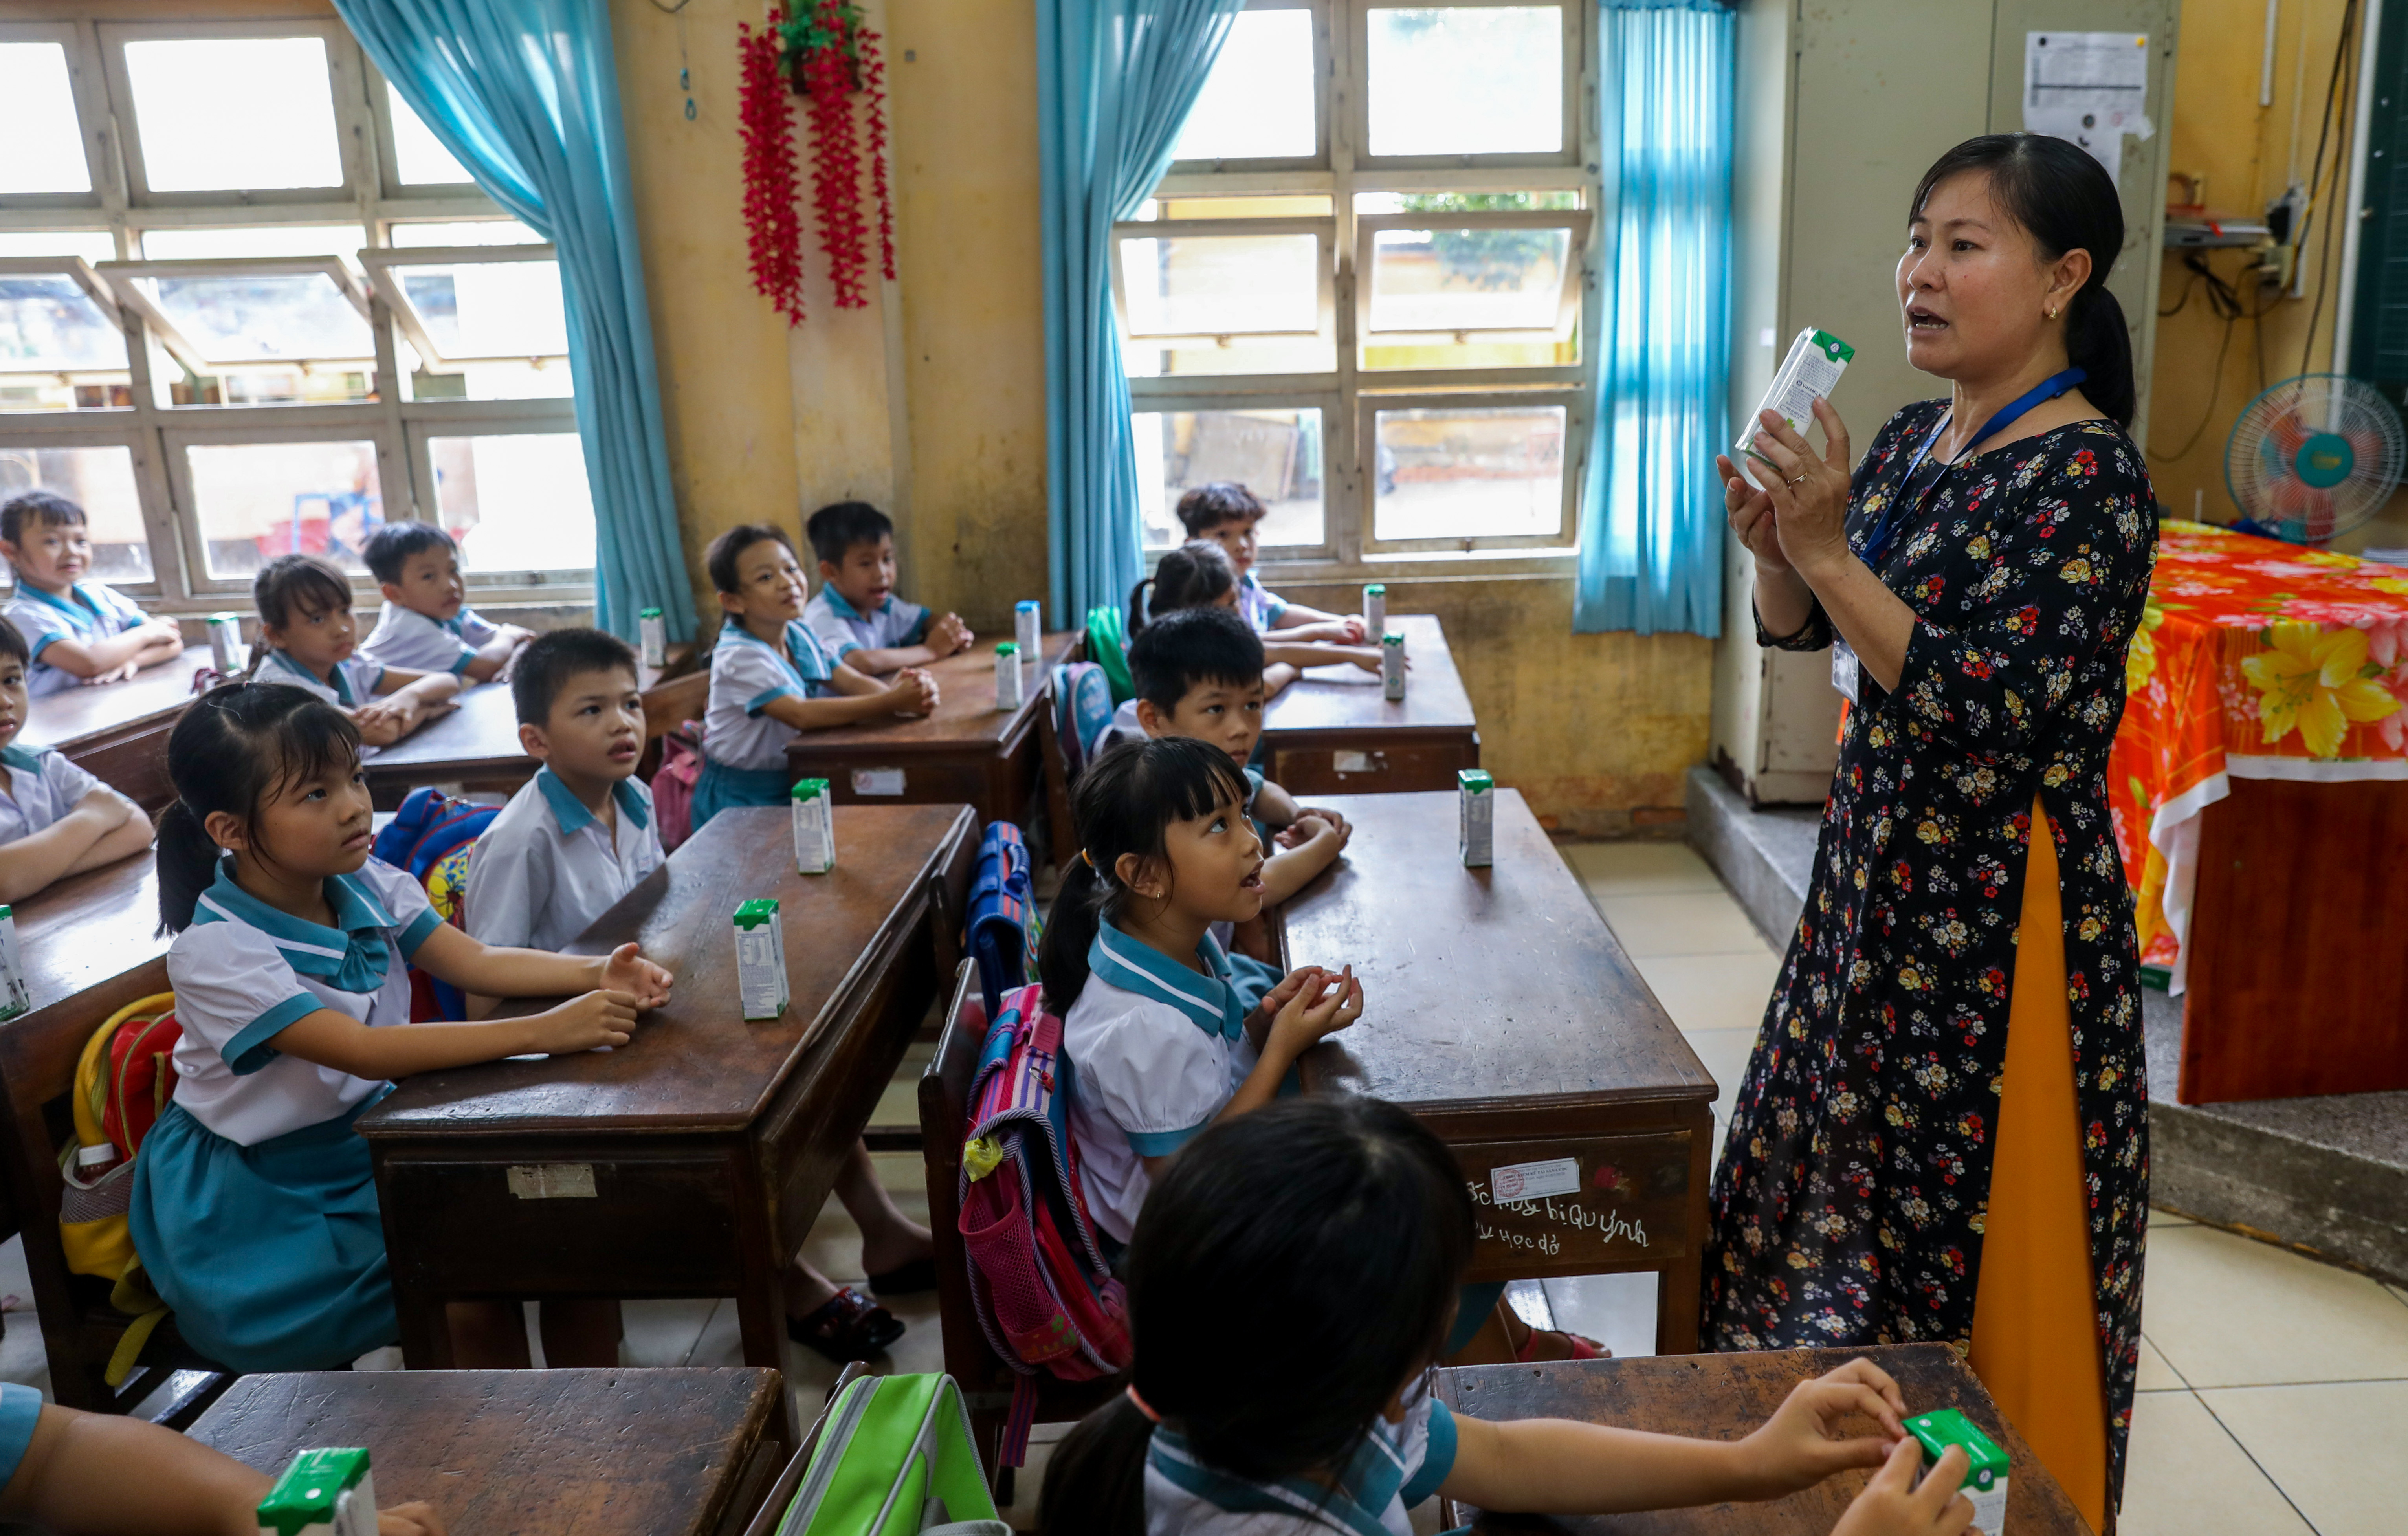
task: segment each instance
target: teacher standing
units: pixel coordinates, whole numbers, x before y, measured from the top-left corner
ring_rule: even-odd
[[[1897,286],[1910,362],[1953,384],[1949,397],[1905,407],[1881,429],[1851,481],[1849,438],[1835,410],[1818,401],[1825,454],[1766,413],[1752,485],[1721,458],[1731,525],[1755,558],[1758,644],[1834,653],[1834,683],[1851,697],[1804,909],[1741,1088],[1713,1188],[1703,1306],[1710,1348],[1776,1348],[1935,1340],[1956,1343],[2096,1529],[2119,1494],[2137,1359],[2147,1177],[2145,1103],[2133,912],[2110,822],[2105,769],[2125,698],[2125,652],[2143,613],[2155,551],[2155,502],[2140,450],[2126,432],[2136,405],[2127,324],[2104,281],[2125,234],[2115,187],[2090,156],[2060,139],[2017,134],[1972,138],[1940,158],[1914,191]]]

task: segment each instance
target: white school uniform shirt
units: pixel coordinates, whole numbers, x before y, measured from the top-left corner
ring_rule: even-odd
[[[785,767],[784,746],[799,732],[762,711],[770,701],[782,696],[808,698],[829,696],[836,660],[799,619],[785,624],[783,650],[770,646],[734,621],[724,625],[713,652],[705,724],[705,754],[710,761],[731,768],[756,770]]]
[[[1453,1413],[1429,1392],[1427,1377],[1409,1392],[1405,1416],[1394,1425],[1380,1417],[1331,1487],[1298,1477],[1259,1484],[1204,1465],[1176,1429],[1156,1428],[1149,1445],[1143,1482],[1147,1536],[1412,1536],[1411,1509],[1436,1492],[1454,1469],[1458,1436]]]
[[[333,684],[322,681],[280,649],[267,651],[253,677],[256,682],[287,684],[303,688],[325,702],[352,710],[371,701],[387,670],[378,660],[355,653],[335,666]]]
[[[0,764],[8,769],[8,786],[0,792],[0,844],[9,843],[50,826],[70,812],[83,797],[103,785],[100,781],[55,751],[35,751],[12,744],[0,750]]]
[[[131,600],[98,581],[74,583],[67,597],[55,596],[21,580],[0,613],[20,628],[34,659],[28,672],[27,686],[30,696],[43,696],[79,685],[83,680],[39,659],[49,644],[63,638],[81,642],[114,637],[147,623],[149,617]]]
[[[1258,632],[1269,630],[1278,621],[1289,605],[1282,598],[1265,589],[1254,572],[1250,570],[1240,578],[1238,590],[1238,609],[1249,624]]]
[[[853,649],[887,650],[920,643],[925,637],[931,615],[926,608],[902,601],[890,594],[874,611],[864,614],[831,585],[824,585],[807,603],[802,619],[830,655],[839,659]]]
[[[1142,741],[1147,738],[1138,715],[1138,701],[1132,698],[1118,705],[1106,729],[1098,738],[1095,750],[1098,754],[1129,741]]]
[[[666,855],[653,821],[652,794],[632,777],[613,784],[618,822],[615,837],[547,766],[517,792],[478,840],[470,863],[463,914],[466,932],[487,945],[556,951],[583,933],[601,913],[665,862]]]
[[[235,884],[230,859],[196,904],[194,921],[170,945],[166,965],[183,1033],[174,1052],[177,1102],[212,1132],[246,1147],[340,1117],[385,1085],[283,1054],[265,1042],[297,1020],[322,1009],[337,1010],[373,1027],[408,1023],[411,993],[407,962],[439,923],[418,880],[371,858],[358,872],[329,878],[324,890],[337,925],[324,927],[278,912]]]
[[[465,605],[452,620],[440,621],[387,600],[382,606],[377,624],[359,650],[366,655],[385,666],[404,670],[459,674],[474,660],[480,649],[501,631]]]
[[[1174,1153],[1212,1121],[1250,1073],[1259,1055],[1243,1028],[1245,1012],[1230,984],[1231,967],[1223,947],[1208,934],[1196,954],[1210,974],[1202,974],[1128,937],[1106,920],[1089,949],[1090,976],[1064,1021],[1063,1054],[1070,1062],[1069,1127],[1078,1142],[1084,1192],[1096,1221],[1118,1242],[1128,1242],[1150,1184],[1141,1158]]]

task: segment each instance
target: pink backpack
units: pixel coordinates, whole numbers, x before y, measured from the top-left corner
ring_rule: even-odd
[[[697,737],[688,734],[694,724],[690,722],[687,729],[668,732],[661,738],[662,753],[660,764],[652,780],[656,827],[665,851],[673,851],[691,836],[693,798],[702,767]]]
[[[1067,1126],[1067,1062],[1059,1056],[1063,1022],[1041,1009],[1041,987],[1030,984],[1008,995],[986,1036],[968,1098],[958,1226],[967,1253],[974,1310],[995,1353],[1017,1374],[998,1460],[1005,1467],[1021,1466],[1035,1411],[1039,1372],[1073,1382],[1124,1371],[1132,1360],[1124,1289],[1103,1256],[1080,1180],[1078,1150]]]

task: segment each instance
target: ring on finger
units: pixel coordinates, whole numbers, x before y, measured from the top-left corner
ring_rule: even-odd
[[[1794,489],[1807,478],[1806,473],[1802,472],[1798,476],[1785,480],[1784,483]]]

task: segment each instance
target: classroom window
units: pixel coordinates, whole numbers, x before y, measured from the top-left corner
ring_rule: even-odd
[[[481,599],[577,600],[590,588],[595,541],[567,357],[566,320],[555,251],[484,194],[332,18],[243,12],[237,4],[186,20],[0,22],[0,494],[39,485],[79,500],[93,520],[97,574],[172,613],[237,607],[264,560],[294,550],[325,554],[364,578],[362,541],[385,520],[437,521],[462,538],[466,568]]]
[[[1268,559],[1308,579],[1369,574],[1383,558],[1570,553],[1582,449],[1594,390],[1596,140],[1585,118],[1594,7],[1588,3],[1398,5],[1387,0],[1254,0],[1240,14],[1148,206],[1114,227],[1114,294],[1132,399],[1145,545],[1158,551],[1180,537],[1170,510],[1182,489],[1212,480],[1244,481],[1272,509],[1261,531]]]

